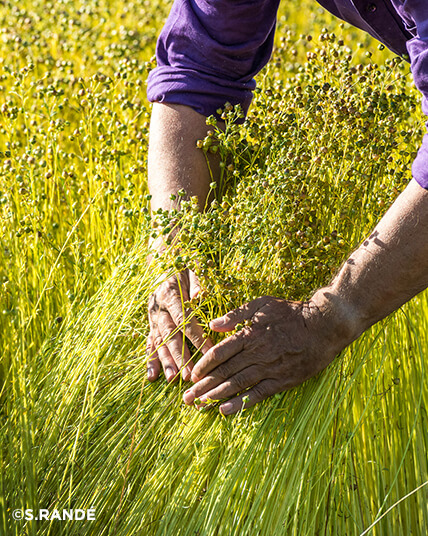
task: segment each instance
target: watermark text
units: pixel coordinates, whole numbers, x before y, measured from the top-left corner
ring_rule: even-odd
[[[49,521],[54,520],[65,521],[69,520],[80,521],[86,520],[87,521],[93,521],[96,519],[95,515],[96,513],[94,508],[89,509],[61,509],[63,510],[55,509],[51,510],[47,509],[41,509],[37,510],[29,509],[13,509],[12,516],[14,520],[22,520],[29,521],[34,520],[38,521],[45,520]]]

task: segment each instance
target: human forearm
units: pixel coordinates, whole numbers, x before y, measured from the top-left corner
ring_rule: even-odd
[[[249,321],[243,329],[228,337],[209,350],[193,368],[192,380],[197,383],[184,393],[184,403],[202,405],[212,400],[230,399],[219,406],[222,414],[230,414],[251,406],[272,395],[298,385],[327,367],[334,357],[370,326],[390,313],[428,286],[428,192],[412,181],[379,223],[371,235],[347,260],[331,284],[319,290],[306,302],[293,302],[268,296],[258,298],[211,322],[211,330],[230,333],[238,323]]]
[[[341,336],[353,340],[369,327],[395,310],[428,286],[428,191],[420,187],[416,182],[412,181],[387,212],[372,233],[348,259],[330,285],[319,290],[313,297],[314,302],[338,317],[342,325]]]
[[[177,207],[180,197],[176,194],[181,190],[185,190],[188,197],[197,195],[202,210],[210,190],[210,183],[217,178],[213,173],[219,168],[214,157],[210,159],[210,167],[207,166],[206,156],[196,145],[197,140],[206,137],[207,131],[206,118],[187,106],[155,103],[153,107],[149,145],[149,190],[152,196],[151,207],[153,212],[159,209],[170,210]],[[195,317],[188,318],[188,312],[184,311],[183,302],[193,298],[199,292],[199,283],[194,273],[189,270],[185,270],[165,281],[155,290],[149,301],[149,313],[150,331],[147,342],[148,368],[148,378],[152,381],[157,379],[162,367],[169,382],[176,378],[180,369],[185,380],[189,379],[192,368],[191,355],[187,344],[183,344],[183,333],[198,348],[209,348],[212,344],[210,340],[204,338],[203,330]],[[158,239],[152,245],[155,250],[160,251],[164,248],[164,239]]]
[[[154,103],[151,120],[149,145],[148,166],[148,179],[149,191],[152,196],[151,205],[152,211],[159,209],[170,209],[177,206],[177,202],[171,199],[181,189],[186,191],[187,196],[197,196],[202,210],[204,206],[210,189],[210,183],[218,178],[218,166],[214,156],[210,156],[210,166],[208,167],[205,154],[195,146],[198,139],[203,139],[207,134],[208,128],[206,124],[206,118],[189,107],[181,105]],[[214,177],[211,177],[210,167]]]

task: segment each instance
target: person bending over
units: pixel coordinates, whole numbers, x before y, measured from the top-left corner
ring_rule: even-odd
[[[155,381],[163,368],[167,381],[172,381],[181,373],[184,380],[190,380],[194,383],[184,394],[184,402],[228,399],[219,406],[222,414],[227,415],[252,406],[270,396],[298,385],[321,371],[347,346],[372,325],[385,317],[428,286],[428,135],[426,135],[412,167],[412,180],[386,213],[371,234],[345,262],[337,275],[329,285],[318,290],[304,303],[267,296],[262,296],[210,322],[210,329],[219,332],[231,332],[237,324],[251,319],[250,325],[214,345],[194,318],[186,323],[185,334],[170,335],[183,323],[182,292],[184,300],[192,299],[201,288],[193,271],[186,270],[162,283],[149,300],[148,380]],[[191,196],[197,196],[202,210],[208,194],[211,180],[204,153],[196,148],[196,141],[207,135],[206,117],[211,115],[227,101],[247,111],[255,88],[254,75],[268,62],[272,49],[279,0],[176,0],[157,42],[157,66],[148,77],[148,99],[153,102],[149,144],[149,184],[152,211],[175,208],[169,196],[183,189]],[[401,56],[408,55],[415,83],[423,96],[423,111],[428,115],[428,2],[424,0],[321,0],[321,4],[338,17],[366,31]],[[204,354],[196,365],[191,362],[189,348],[182,342],[185,335]]]

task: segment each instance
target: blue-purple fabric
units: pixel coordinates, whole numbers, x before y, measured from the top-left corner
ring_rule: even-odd
[[[175,0],[168,18],[158,40],[156,52],[157,66],[149,75],[147,93],[150,101],[188,105],[205,116],[213,114],[228,101],[234,105],[239,103],[246,114],[256,85],[254,77],[268,61],[272,51],[277,12],[280,0]],[[336,16],[367,32],[400,56],[408,55],[415,84],[423,95],[422,110],[428,116],[428,0],[318,0],[318,2]],[[428,134],[426,134],[412,167],[413,176],[422,187],[428,189]]]

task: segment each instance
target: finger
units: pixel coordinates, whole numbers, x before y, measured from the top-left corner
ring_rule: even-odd
[[[194,346],[204,354],[211,348],[214,346],[212,339],[208,337],[203,328],[198,322],[196,317],[192,316],[188,325],[186,326],[185,333]],[[189,291],[190,299],[192,299],[198,295],[201,291],[199,280],[194,272],[189,270]]]
[[[209,400],[223,400],[231,397],[253,386],[260,381],[263,373],[260,366],[254,365],[234,375],[216,387],[198,395],[200,399],[201,404],[205,403]]]
[[[214,331],[221,332],[225,332],[233,330],[237,324],[246,320],[250,320],[257,311],[262,308],[266,301],[265,297],[261,297],[241,306],[234,310],[229,312],[221,317],[214,319],[210,322],[210,328]]]
[[[160,363],[159,358],[157,352],[154,347],[153,340],[152,332],[150,332],[148,337],[146,350],[147,362],[147,376],[149,381],[155,381],[159,377],[160,369]]]
[[[236,397],[220,405],[219,410],[224,415],[230,415],[236,413],[241,410],[249,408],[271,396],[281,391],[276,381],[271,379],[266,379],[255,385],[252,388]]]
[[[201,290],[201,287],[198,279],[196,275],[193,271],[189,270],[189,292],[190,300],[191,300],[197,296]]]
[[[191,379],[195,383],[203,378],[218,366],[244,349],[244,343],[245,335],[242,331],[238,333],[230,336],[208,350],[198,363],[193,368]]]
[[[183,399],[186,404],[192,404],[196,398],[199,398],[206,393],[226,381],[232,378],[234,375],[248,367],[248,363],[242,358],[242,354],[238,354],[217,367],[208,375],[196,383],[183,394]]]
[[[159,332],[171,355],[178,369],[182,369],[182,376],[185,381],[189,380],[192,371],[193,365],[188,347],[184,342],[182,333],[178,329],[168,312],[164,311],[161,311],[158,316],[158,326]]]
[[[171,316],[168,310],[181,312],[181,304],[183,300],[188,298],[188,294],[187,290],[188,284],[184,275],[180,274],[179,276],[172,278],[168,280],[167,294],[166,298],[160,298],[160,302],[165,302],[160,305],[158,296],[154,293],[150,298],[149,303],[149,321],[152,332],[155,325],[159,329],[159,333],[162,339],[168,346],[172,356],[177,360],[179,354],[180,358],[177,362],[178,367],[182,366],[183,356],[186,362],[190,360],[190,352],[186,344],[183,345],[183,340],[182,335],[177,332],[178,317],[175,322],[171,322]],[[192,367],[192,363],[187,370],[183,371],[183,377],[189,378]],[[172,343],[170,340],[170,335],[172,338]],[[183,350],[185,354],[182,356]],[[179,350],[176,349],[180,346]]]
[[[180,298],[174,300],[168,308],[169,313],[176,326],[183,330],[186,336],[198,350],[200,350],[204,353],[214,346],[213,342],[206,335],[202,327],[198,322],[196,316],[189,316],[192,312],[185,310]]]
[[[156,351],[164,372],[166,378],[168,382],[173,381],[178,375],[178,369],[176,363],[171,355],[167,346],[164,342],[157,328],[153,335],[153,340]]]
[[[149,318],[151,341],[153,350],[156,354],[164,372],[166,378],[168,382],[174,381],[178,374],[178,370],[174,360],[171,355],[163,339],[158,327],[158,323],[160,311],[155,295],[152,295],[150,299],[149,308]],[[158,376],[160,371],[160,366],[159,368]]]

